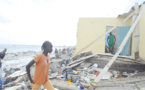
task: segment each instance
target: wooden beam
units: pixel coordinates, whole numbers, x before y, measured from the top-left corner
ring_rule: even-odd
[[[123,48],[130,36],[133,32],[135,27],[139,21],[142,15],[145,10],[145,5],[143,5],[143,8],[139,14],[137,18],[131,27],[128,33],[123,41],[118,49],[116,53],[113,57],[107,64],[102,71],[95,80],[95,82],[97,82],[98,83],[101,79],[103,76],[108,70],[114,62],[120,53],[123,49]]]
[[[90,56],[83,57],[70,63],[65,67],[67,68],[72,68],[82,63],[87,59],[98,55],[96,54],[92,54],[94,55],[88,55]]]
[[[75,57],[77,55],[83,51],[96,42],[107,34],[111,32],[120,25],[126,21],[132,16],[134,15],[134,12],[131,13],[131,14],[119,23],[115,26],[103,34],[99,37],[98,37],[93,41],[84,47],[74,54],[71,58]]]
[[[92,57],[97,56],[97,54],[94,54],[84,57],[81,58],[72,62],[67,65],[69,65],[79,62]]]
[[[82,61],[75,63],[69,66],[66,66],[67,69],[72,68],[84,62],[85,61]]]

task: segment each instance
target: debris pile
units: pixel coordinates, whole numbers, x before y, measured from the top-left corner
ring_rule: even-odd
[[[120,87],[117,89],[128,89],[133,90],[137,88],[145,88],[143,85],[145,82],[145,74],[141,74],[139,77],[140,72],[139,69],[134,70],[133,72],[127,71],[125,72],[119,69],[111,69],[105,73],[105,74],[99,84],[94,85],[96,86],[90,85],[90,83],[94,83],[95,78],[100,74],[104,66],[105,64],[109,61],[105,61],[101,58],[105,58],[104,57],[97,54],[94,54],[90,52],[85,52],[87,53],[82,53],[79,55],[78,55],[71,59],[71,55],[69,54],[60,54],[57,56],[57,60],[56,58],[51,58],[51,64],[49,72],[49,78],[54,86],[55,87],[60,89],[61,90],[92,90],[92,88],[101,88],[101,90],[105,90],[108,86],[111,90],[114,90],[118,88],[116,87]],[[29,80],[25,70],[22,70],[18,68],[10,68],[8,72],[4,69],[5,75],[3,82],[3,86],[4,90],[27,90],[31,89],[31,84]],[[33,66],[30,71],[32,76],[34,74],[35,66]],[[99,60],[102,59],[102,62],[100,61],[101,62],[96,61]],[[44,87],[41,87],[42,90],[44,90]],[[118,67],[114,65],[113,67]],[[104,61],[106,63],[102,63]],[[141,64],[137,64],[138,66]],[[93,58],[93,63],[92,61]]]

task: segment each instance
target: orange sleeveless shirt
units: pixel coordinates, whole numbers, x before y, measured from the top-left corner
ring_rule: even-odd
[[[50,65],[50,57],[49,56],[47,57],[42,53],[38,55],[33,59],[36,63],[35,70],[35,72],[33,78],[34,83],[37,84],[43,84],[49,80],[48,74]]]

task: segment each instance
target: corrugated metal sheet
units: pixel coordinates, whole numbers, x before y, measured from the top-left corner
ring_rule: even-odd
[[[118,36],[117,43],[118,41],[117,45],[117,48],[119,48],[119,47],[127,34],[130,28],[130,26],[126,26],[124,27],[119,27],[118,30]],[[128,48],[129,40],[128,40],[123,49],[121,53],[119,54],[121,55],[125,55],[126,56]],[[128,56],[132,55],[131,54],[131,43],[130,45],[128,53]]]

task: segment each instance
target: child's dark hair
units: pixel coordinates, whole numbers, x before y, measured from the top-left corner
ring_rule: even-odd
[[[46,47],[52,47],[54,46],[50,43],[52,42],[46,41],[42,44],[41,48],[42,52]]]

